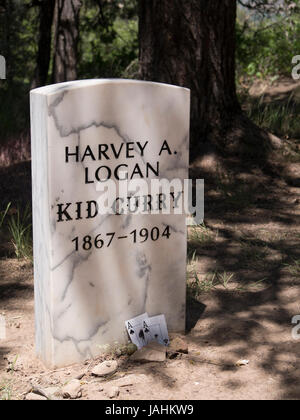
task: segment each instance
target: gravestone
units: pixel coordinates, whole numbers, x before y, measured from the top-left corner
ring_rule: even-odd
[[[179,332],[185,330],[186,273],[186,215],[182,213],[174,214],[121,212],[119,207],[130,209],[132,194],[124,201],[119,200],[118,184],[136,180],[167,180],[188,178],[190,91],[187,89],[158,83],[120,80],[87,80],[59,84],[32,90],[31,96],[34,268],[35,292],[36,342],[37,353],[48,366],[59,367],[94,357],[101,353],[104,345],[127,342],[124,321],[146,312],[151,316],[165,313],[169,331]],[[102,188],[106,181],[115,183],[117,188],[114,213],[101,212],[103,205],[110,201],[110,193]],[[145,209],[163,208],[161,195],[142,195]],[[174,193],[169,195],[174,207],[175,198]]]

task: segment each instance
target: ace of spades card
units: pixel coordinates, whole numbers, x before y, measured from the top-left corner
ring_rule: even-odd
[[[140,349],[147,344],[144,333],[143,324],[143,322],[149,318],[147,313],[138,316],[125,322],[125,325],[132,343],[133,343]]]
[[[146,343],[147,344],[155,340],[155,339],[151,332],[149,324],[149,318],[143,321],[143,330]]]
[[[144,320],[143,325],[144,336],[146,343],[147,344],[151,342],[152,341],[156,341],[160,344],[167,346],[169,345],[169,339],[167,327],[166,320],[164,315],[158,315]]]

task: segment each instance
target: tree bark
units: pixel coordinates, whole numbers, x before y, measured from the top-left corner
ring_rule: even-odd
[[[81,0],[56,0],[55,13],[55,28],[54,51],[53,69],[52,78],[53,83],[75,80],[77,77],[77,51],[79,35],[79,16],[81,5]]]
[[[244,130],[250,121],[243,115],[237,99],[235,83],[235,38],[236,0],[175,0],[171,2],[167,0],[139,0],[140,73],[142,79],[173,84],[186,87],[191,89],[191,158],[195,157],[205,149],[215,149],[222,150],[230,143],[236,143],[235,133],[239,130]]]
[[[12,17],[13,13],[13,6],[12,2],[7,0],[3,0],[1,3],[1,8],[3,12],[3,24],[1,29],[3,32],[3,34],[1,30],[1,37],[3,37],[1,40],[1,54],[5,55],[6,63],[6,74],[10,76],[12,68],[11,62],[12,63],[11,39],[12,37],[11,30],[13,19]]]
[[[53,16],[54,14],[55,0],[42,0],[40,4],[40,14],[39,37],[38,46],[37,61],[34,79],[31,85],[32,89],[38,87],[43,86],[47,83],[48,77],[49,66],[51,54],[51,41]]]

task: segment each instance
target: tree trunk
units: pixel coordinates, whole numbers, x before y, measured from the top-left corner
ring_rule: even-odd
[[[81,0],[56,0],[55,15],[55,32],[54,49],[53,72],[52,77],[53,83],[75,80],[77,77],[77,50],[79,34],[79,16],[81,4]]]
[[[242,113],[236,96],[235,79],[235,36],[236,0],[175,0],[171,2],[167,0],[139,0],[140,73],[142,79],[173,84],[191,88],[191,158],[195,157],[205,149],[210,149],[222,151],[231,143],[236,143],[235,133],[249,124],[253,125]]]
[[[32,83],[32,88],[43,86],[47,83],[49,67],[51,52],[51,33],[54,11],[55,4],[55,0],[42,0],[40,7],[40,14],[39,37],[38,48],[37,61],[34,79]]]
[[[12,28],[13,16],[13,10],[14,4],[8,0],[4,0],[1,4],[3,12],[3,24],[1,23],[1,30],[3,30],[3,35],[1,32],[1,37],[4,36],[1,40],[1,54],[5,55],[6,63],[6,77],[11,76],[12,71],[13,67],[11,64],[13,60],[12,59],[11,43],[12,33]]]

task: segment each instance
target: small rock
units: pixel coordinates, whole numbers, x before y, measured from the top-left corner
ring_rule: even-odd
[[[166,347],[156,342],[152,342],[148,344],[148,345],[137,351],[129,358],[134,361],[147,362],[162,362],[166,360],[166,351],[167,351]]]
[[[178,353],[188,354],[188,346],[186,342],[181,338],[179,337],[175,337],[172,341],[171,339],[170,346],[168,347],[168,351]]]
[[[131,386],[134,384],[133,377],[135,375],[129,375],[129,376],[122,378],[117,379],[113,381],[113,385],[120,387],[124,387]]]
[[[141,383],[145,383],[148,381],[148,377],[146,375],[142,374],[131,374],[126,376],[115,380],[110,383],[113,385],[119,387],[126,387],[131,386],[135,384]]]
[[[106,376],[114,374],[117,371],[118,367],[118,363],[115,361],[104,361],[93,368],[92,373],[92,375],[101,377],[102,376]]]
[[[129,357],[130,356],[136,352],[137,350],[137,346],[133,343],[129,343],[126,347],[126,353]]]
[[[45,394],[48,396],[48,399],[56,399],[61,396],[59,387],[48,387],[44,389]]]
[[[112,386],[108,388],[107,387],[106,394],[110,399],[118,397],[118,396],[120,392],[119,388],[115,386]]]
[[[23,392],[23,396],[27,395],[28,394],[32,391],[32,385],[29,383],[25,385]]]
[[[116,349],[115,352],[116,357],[121,357],[122,355],[122,350],[120,349]]]
[[[78,374],[75,378],[75,379],[80,380],[85,376],[85,372],[82,372]]]
[[[249,364],[249,360],[245,360],[247,359],[243,360],[238,360],[235,364],[235,366],[239,367],[246,366]]]
[[[32,393],[32,392],[28,394],[27,394],[25,398],[27,400],[33,401],[34,400],[47,400],[47,398],[38,394]]]
[[[68,398],[73,399],[80,398],[82,394],[80,381],[76,379],[73,379],[66,385],[62,388],[62,394],[64,398]]]

